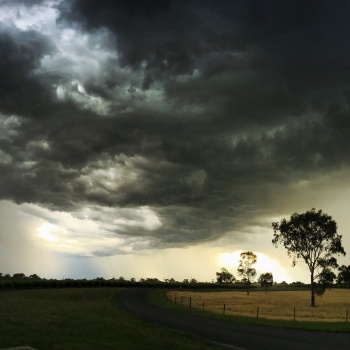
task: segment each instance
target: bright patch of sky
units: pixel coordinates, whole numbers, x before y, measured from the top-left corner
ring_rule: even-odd
[[[37,235],[39,242],[54,251],[75,256],[89,257],[98,256],[110,256],[120,254],[132,253],[133,251],[149,245],[147,235],[140,237],[129,237],[125,232],[130,228],[135,229],[144,230],[150,233],[161,226],[160,218],[148,207],[130,208],[121,209],[93,206],[81,208],[81,210],[72,213],[57,211],[52,211],[34,204],[22,204],[17,209],[21,212],[31,216],[39,220],[40,224],[36,229]]]
[[[49,0],[40,4],[28,7],[23,4],[17,4],[17,6],[13,6],[9,1],[6,5],[2,5],[2,11],[0,11],[0,21],[7,25],[12,25],[22,30],[32,30],[39,31],[46,35],[52,34],[55,27],[55,22],[58,16],[59,12],[56,7],[62,0]]]
[[[8,116],[0,113],[0,140],[11,141],[12,137],[18,135],[18,129],[20,126],[22,122],[21,118],[17,116],[13,115]]]

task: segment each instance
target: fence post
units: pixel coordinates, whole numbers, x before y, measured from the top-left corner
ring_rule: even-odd
[[[225,305],[224,303],[223,310],[223,314],[225,314],[226,303]]]
[[[192,305],[192,301],[190,296],[190,309]]]
[[[259,306],[257,306],[257,320],[259,317]]]
[[[202,308],[204,311],[204,300],[203,302]]]
[[[296,308],[294,308],[294,323],[296,319]]]
[[[348,323],[348,317],[349,311],[347,308],[346,313],[346,323]]]

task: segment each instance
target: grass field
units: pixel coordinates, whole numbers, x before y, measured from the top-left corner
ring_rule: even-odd
[[[168,298],[174,302],[176,297],[176,303],[189,306],[190,300],[192,308],[203,309],[204,302],[204,309],[216,313],[223,313],[225,303],[225,314],[230,315],[247,316],[256,318],[258,313],[259,318],[283,320],[294,320],[294,308],[295,312],[296,320],[301,321],[343,322],[346,322],[346,318],[347,310],[350,309],[350,289],[333,289],[324,293],[323,297],[317,297],[316,302],[316,307],[310,307],[310,291],[271,291],[267,292],[261,291],[253,291],[248,296],[246,292],[239,291],[223,292],[202,292],[180,291],[173,291],[168,293]]]
[[[54,349],[74,350],[137,349],[205,349],[210,350],[219,349],[216,346],[203,342],[198,339],[165,328],[155,323],[145,321],[118,308],[113,301],[113,295],[119,290],[114,288],[78,288],[76,289],[19,290],[0,291],[0,348],[29,345],[41,350]]]

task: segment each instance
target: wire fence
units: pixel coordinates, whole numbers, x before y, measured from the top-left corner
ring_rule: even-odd
[[[219,314],[241,316],[253,318],[296,321],[310,321],[333,322],[344,322],[348,323],[349,319],[349,308],[335,307],[331,305],[330,306],[314,307],[306,307],[286,305],[282,305],[278,306],[274,305],[261,305],[245,303],[242,303],[240,299],[231,298],[227,300],[211,300],[206,297],[188,295],[175,292],[168,292],[167,296],[169,300],[183,307],[192,308],[211,312]]]

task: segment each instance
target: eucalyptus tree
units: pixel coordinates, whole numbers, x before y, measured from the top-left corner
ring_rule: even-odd
[[[307,265],[310,271],[311,293],[311,306],[315,306],[315,298],[316,284],[317,280],[321,281],[331,276],[331,270],[338,267],[336,256],[346,254],[341,242],[342,236],[337,233],[337,223],[332,217],[326,214],[321,210],[316,211],[314,208],[301,214],[296,213],[292,214],[289,220],[284,218],[279,222],[273,222],[272,227],[274,231],[274,237],[272,242],[277,248],[279,243],[285,247],[289,255],[293,260],[292,266],[296,266],[297,259],[302,259]]]
[[[243,277],[243,281],[247,284],[247,295],[249,295],[249,288],[252,280],[256,275],[256,269],[252,267],[257,261],[257,255],[250,251],[245,251],[247,252],[242,252],[240,255],[239,265],[237,270],[239,276]]]

